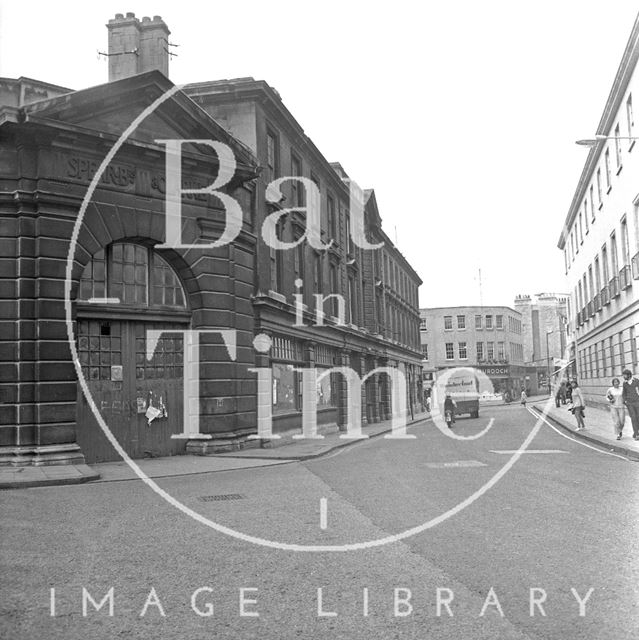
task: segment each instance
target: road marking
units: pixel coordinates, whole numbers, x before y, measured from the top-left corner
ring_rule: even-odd
[[[522,453],[529,454],[547,454],[562,453],[566,454],[569,453],[568,451],[555,449],[551,449],[547,450],[527,450]],[[512,454],[517,452],[517,450],[490,450],[491,453],[500,454],[512,455]]]
[[[320,498],[320,527],[323,531],[327,529],[327,498]]]
[[[627,461],[631,460],[625,456],[604,450],[586,443],[579,439],[573,438],[562,432],[549,422],[544,416],[544,414],[540,414],[529,407],[526,409],[537,419],[542,421],[559,435],[573,442],[581,445],[600,453],[620,458]],[[605,444],[601,445],[605,447]]]
[[[446,462],[442,462],[426,463],[425,466],[429,468],[436,469],[453,468],[476,467],[483,467],[488,465],[479,461],[473,460],[459,460],[461,461]]]

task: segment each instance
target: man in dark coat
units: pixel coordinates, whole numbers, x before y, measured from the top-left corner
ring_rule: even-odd
[[[624,382],[623,385],[623,392],[622,396],[629,413],[633,430],[633,436],[634,440],[639,440],[639,380],[634,376],[630,370],[627,369],[623,371]]]

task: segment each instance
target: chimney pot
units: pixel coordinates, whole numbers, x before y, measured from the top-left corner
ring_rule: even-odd
[[[133,12],[127,12],[126,15],[127,18],[135,18],[135,13]]]
[[[117,13],[115,16],[115,20],[119,20],[124,19],[124,15],[121,13]]]
[[[150,22],[151,20],[149,16],[145,16],[142,18],[142,22]]]
[[[156,21],[162,21],[162,17],[158,15],[154,15],[156,16],[153,16],[153,20]]]

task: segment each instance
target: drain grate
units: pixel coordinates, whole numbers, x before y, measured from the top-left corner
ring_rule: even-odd
[[[220,501],[235,500],[245,499],[244,495],[238,494],[218,494],[216,495],[202,496],[198,497],[198,500],[204,502]]]

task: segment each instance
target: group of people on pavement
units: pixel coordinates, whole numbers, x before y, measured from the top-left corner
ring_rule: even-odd
[[[616,377],[612,379],[611,386],[606,393],[606,397],[610,404],[610,411],[615,435],[619,441],[622,437],[626,416],[630,416],[633,432],[633,440],[639,440],[639,380],[630,369],[624,369],[622,373],[623,381]],[[567,405],[569,410],[575,417],[577,424],[577,432],[586,429],[585,420],[585,410],[586,404],[581,388],[576,380],[562,381],[555,391],[555,404],[558,409],[562,404]]]
[[[611,414],[613,425],[616,435],[617,440],[621,440],[627,412],[630,417],[633,431],[633,440],[639,440],[639,379],[635,377],[630,369],[625,369],[622,374],[624,380],[622,385],[619,378],[613,378],[612,385],[607,391],[606,396],[610,404]]]

